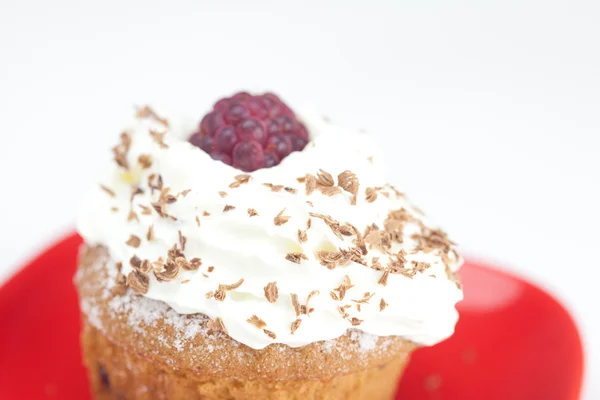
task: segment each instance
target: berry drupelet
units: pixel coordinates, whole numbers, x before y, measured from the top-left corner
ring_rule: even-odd
[[[277,165],[292,152],[303,150],[309,140],[307,129],[296,117],[292,110],[275,95],[271,93],[267,93],[260,95],[251,95],[246,92],[240,92],[231,97],[222,99],[216,102],[212,111],[205,115],[199,126],[199,130],[190,136],[189,142],[210,154],[213,159],[218,160],[246,172],[251,172],[261,168],[269,168]]]

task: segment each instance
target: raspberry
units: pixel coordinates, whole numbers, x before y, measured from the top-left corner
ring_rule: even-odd
[[[269,168],[277,165],[292,152],[303,150],[309,140],[308,130],[296,117],[292,110],[275,95],[271,93],[267,93],[260,95],[252,95],[246,92],[239,92],[231,97],[221,99],[215,103],[212,110],[203,117],[199,125],[199,130],[189,137],[189,142],[210,154],[212,158],[247,172],[254,171],[261,168]]]

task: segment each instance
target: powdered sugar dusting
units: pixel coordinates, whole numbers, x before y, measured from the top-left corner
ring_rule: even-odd
[[[179,314],[165,303],[136,295],[129,289],[122,295],[116,295],[112,289],[116,287],[115,280],[116,273],[110,272],[117,269],[113,262],[105,258],[99,257],[87,265],[84,261],[76,278],[80,292],[93,293],[98,295],[83,295],[80,301],[81,309],[86,316],[89,323],[110,337],[118,338],[115,328],[119,323],[124,322],[135,332],[143,335],[151,327],[158,328],[158,334],[153,337],[146,337],[140,341],[140,350],[157,354],[165,352],[161,348],[180,354],[181,359],[186,359],[194,365],[208,365],[216,370],[222,370],[234,360],[236,364],[251,367],[259,374],[280,368],[282,364],[293,365],[294,361],[289,360],[290,348],[282,344],[274,344],[270,346],[284,357],[262,360],[260,365],[254,365],[256,360],[248,356],[246,347],[221,332],[211,332],[207,326],[208,318],[201,314]],[[333,339],[312,344],[318,353],[325,353],[336,359],[345,360],[337,369],[337,373],[344,373],[360,364],[365,365],[370,358],[384,356],[393,343],[398,344],[398,339],[394,337],[380,337],[362,332],[356,329],[349,329],[346,340]],[[174,365],[174,359],[166,359],[168,365]],[[316,370],[321,370],[324,366],[315,366]],[[198,348],[198,343],[202,343],[202,348]],[[195,341],[200,335],[201,341]],[[92,277],[101,279],[95,280],[89,278]],[[85,269],[85,273],[80,272]]]

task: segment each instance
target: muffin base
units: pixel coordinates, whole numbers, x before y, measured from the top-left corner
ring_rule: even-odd
[[[82,339],[84,359],[89,371],[92,390],[96,399],[141,400],[168,399],[364,399],[375,400],[392,398],[400,375],[416,345],[399,337],[379,337],[351,329],[340,337],[295,348],[277,342],[257,351],[236,341],[223,332],[209,327],[209,318],[201,314],[179,315],[165,303],[140,296],[116,283],[117,269],[104,247],[84,247],[80,259],[80,267],[74,281],[79,293],[83,324]]]
[[[122,400],[137,399],[141,400],[214,399],[276,399],[280,400],[297,399],[352,399],[363,400],[392,399],[396,389],[396,383],[409,359],[408,353],[379,366],[358,371],[326,380],[290,380],[282,381],[262,379],[207,379],[197,375],[190,371],[178,371],[150,360],[130,349],[125,348],[113,342],[91,324],[84,321],[82,340],[84,355],[84,361],[87,366],[94,398],[98,400]]]

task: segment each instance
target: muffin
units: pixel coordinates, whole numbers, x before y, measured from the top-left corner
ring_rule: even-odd
[[[82,314],[82,346],[94,399],[390,399],[414,348],[436,344],[452,335],[458,316],[455,305],[463,296],[456,272],[462,263],[452,241],[398,190],[386,182],[381,153],[368,135],[343,129],[312,113],[296,114],[274,94],[252,95],[243,92],[218,101],[198,125],[184,123],[185,119],[161,116],[148,107],[140,108],[113,150],[113,160],[86,198],[77,225],[84,240],[76,280]]]

